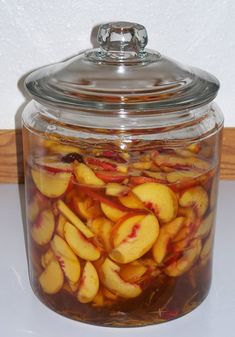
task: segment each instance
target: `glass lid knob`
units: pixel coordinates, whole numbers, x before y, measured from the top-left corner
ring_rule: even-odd
[[[128,53],[141,54],[147,44],[148,40],[147,32],[144,26],[136,23],[124,22],[114,22],[101,25],[99,29],[97,39],[103,52],[110,53],[108,54],[115,53]]]

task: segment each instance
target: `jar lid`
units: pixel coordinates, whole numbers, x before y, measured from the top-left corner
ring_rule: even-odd
[[[199,69],[182,65],[175,61],[162,55],[158,52],[145,49],[148,39],[145,27],[139,24],[126,22],[112,22],[100,26],[97,39],[101,47],[83,52],[65,61],[47,66],[33,72],[26,78],[26,86],[33,98],[44,104],[76,109],[84,111],[91,111],[104,114],[143,114],[183,110],[202,106],[213,100],[219,90],[219,81],[212,75]]]

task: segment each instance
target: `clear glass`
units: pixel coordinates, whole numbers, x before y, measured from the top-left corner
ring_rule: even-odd
[[[32,101],[26,108],[23,117],[23,130],[28,231],[28,251],[31,285],[38,298],[49,307],[60,314],[79,321],[105,326],[137,326],[164,322],[182,316],[197,307],[207,295],[211,284],[212,260],[221,141],[223,118],[219,109],[214,103],[195,110],[181,111],[177,115],[168,113],[146,116],[111,117],[86,114],[43,106]]]

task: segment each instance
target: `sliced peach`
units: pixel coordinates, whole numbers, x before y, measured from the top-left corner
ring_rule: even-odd
[[[207,171],[209,167],[209,164],[203,160],[198,158],[194,156],[190,157],[183,157],[171,154],[155,153],[153,157],[155,162],[158,166],[163,167],[175,168],[179,170],[182,169],[182,170],[192,168],[192,169],[196,169],[202,171]]]
[[[134,215],[118,223],[114,226],[113,233],[113,239],[114,249],[108,255],[115,261],[119,263],[126,263],[134,261],[142,256],[150,249],[157,238],[159,233],[159,226],[157,218],[152,214],[146,215]]]
[[[96,175],[102,181],[106,183],[113,182],[120,183],[124,181],[128,176],[127,174],[119,172],[102,171],[98,171],[97,170]]]
[[[39,214],[41,210],[46,209],[44,208],[49,208],[50,204],[47,198],[46,198],[41,194],[38,192],[37,192],[30,201],[27,208],[27,215],[30,222],[34,222]]]
[[[52,173],[68,172],[72,172],[73,171],[73,167],[71,163],[66,163],[62,161],[61,160],[59,156],[40,156],[39,158],[35,158],[34,160],[34,164],[40,169],[40,168],[48,171]]]
[[[112,249],[111,244],[111,233],[113,225],[113,224],[110,220],[106,219],[103,221],[98,235],[101,239],[103,243],[104,247],[106,251],[107,252],[108,252]]]
[[[105,250],[108,252],[112,249],[111,242],[111,233],[113,225],[113,222],[112,222],[108,219],[104,217],[98,217],[100,218],[96,218],[93,220],[88,224],[90,229],[96,234],[103,244]]]
[[[102,159],[98,158],[90,157],[86,157],[85,160],[86,164],[96,167],[103,169],[101,170],[112,171],[117,171],[117,166],[116,164],[109,161],[106,161]]]
[[[106,186],[106,192],[105,190],[106,195],[118,197],[116,196],[123,196],[127,194],[129,190],[129,188],[127,186],[116,183],[108,183]]]
[[[47,266],[54,257],[55,259],[55,256],[51,248],[49,248],[41,257],[41,264],[43,268],[46,268]]]
[[[176,242],[184,240],[188,238],[190,239],[193,237],[192,236],[197,229],[200,223],[200,221],[197,217],[195,212],[193,208],[179,207],[178,211],[178,215],[181,216],[183,216],[185,219],[183,226],[178,233],[173,239],[174,242]]]
[[[96,307],[100,307],[104,306],[104,295],[102,289],[99,289],[99,290],[96,295],[93,299],[93,306]]]
[[[64,224],[65,224],[67,220],[63,215],[64,214],[59,214],[57,222],[56,233],[63,238],[64,238]]]
[[[144,205],[136,195],[131,191],[129,191],[129,193],[127,195],[119,197],[119,201],[120,201],[122,205],[128,208],[135,209],[144,209],[145,207]]]
[[[158,276],[161,272],[161,270],[156,262],[156,261],[151,258],[141,258],[140,260],[139,258],[139,263],[143,265],[143,266],[147,268],[147,271],[145,275],[144,273],[144,279],[147,278],[149,278],[149,276],[154,276],[154,277]]]
[[[168,276],[175,277],[179,276],[183,274],[191,268],[198,258],[200,254],[202,247],[201,240],[199,239],[195,239],[197,240],[192,241],[190,247],[186,250],[183,252],[183,256],[173,262],[164,269],[164,271]]]
[[[101,203],[101,208],[103,212],[106,216],[106,217],[115,222],[127,213],[115,207],[113,207],[105,203]]]
[[[200,238],[202,239],[206,237],[209,233],[212,227],[214,219],[214,214],[215,213],[211,212],[203,219],[199,227],[194,236],[196,238]]]
[[[31,171],[32,176],[34,183],[39,191],[44,195],[51,198],[56,198],[64,194],[68,187],[72,174],[66,172],[52,173],[48,171],[43,169],[33,168]]]
[[[173,242],[170,248],[170,251],[174,253],[182,252],[187,249],[188,249],[189,246],[191,242],[191,239],[192,235],[188,236],[190,237],[186,237],[186,238],[176,242]]]
[[[187,145],[187,149],[191,152],[196,154],[200,152],[201,148],[201,147],[199,143],[194,143],[190,144],[188,147]]]
[[[90,238],[94,236],[94,235],[92,232],[79,218],[62,200],[58,200],[57,202],[57,206],[59,210],[66,218],[68,220],[80,231],[81,231],[84,236],[85,234],[85,237]]]
[[[158,182],[158,180],[156,178],[144,176],[131,176],[130,179],[130,184],[134,186],[137,185],[139,185],[150,182]]]
[[[118,164],[117,167],[117,171],[121,173],[127,173],[128,171],[128,166],[124,164]]]
[[[67,222],[64,227],[65,238],[67,242],[74,252],[80,257],[85,260],[92,261],[98,260],[100,256],[100,252],[98,248],[90,241],[74,226],[71,223]]]
[[[170,184],[175,183],[184,183],[190,181],[192,181],[192,179],[196,179],[200,174],[199,172],[195,171],[188,171],[180,170],[182,171],[177,171],[171,172],[167,174],[167,180]]]
[[[86,165],[82,163],[75,162],[74,165],[74,173],[76,178],[79,183],[83,184],[99,186],[103,186],[104,184],[104,182],[96,176],[96,174]]]
[[[62,154],[77,153],[81,153],[81,151],[77,146],[61,144],[60,143],[52,142],[50,145],[50,151],[55,153]]]
[[[142,264],[137,262],[133,262],[122,266],[119,275],[120,273],[121,278],[126,282],[135,283],[139,282],[145,273],[147,272],[148,268]]]
[[[205,213],[208,207],[208,203],[209,203],[207,192],[200,186],[196,186],[188,189],[183,192],[182,193],[179,199],[179,202],[180,206],[185,207],[193,207],[199,217],[202,217]]]
[[[59,236],[57,235],[56,234],[51,242],[51,248],[54,253],[56,258],[59,263],[61,268],[64,272],[68,280],[74,283],[75,283],[79,280],[80,276],[80,263],[77,257],[72,250],[68,245],[65,240],[64,240]]]
[[[141,170],[147,170],[151,168],[152,162],[150,161],[138,161],[140,162],[136,162],[131,165],[133,168]]]
[[[55,219],[53,214],[51,210],[50,209],[46,209],[41,212],[32,227],[32,231],[31,232],[33,240],[39,245],[44,245],[48,243],[51,239],[53,235],[55,226]]]
[[[162,223],[166,223],[169,222],[175,218],[177,213],[178,208],[178,204],[176,196],[174,192],[168,187],[162,184],[157,183],[153,183],[145,183],[137,186],[133,188],[133,192],[145,205],[148,208],[154,212]]]
[[[95,297],[98,292],[99,288],[99,278],[96,270],[92,263],[88,261],[85,265],[83,271],[81,279],[79,285],[79,287],[77,295],[77,299],[82,303],[88,303],[92,301]]]
[[[120,268],[117,264],[110,260],[107,257],[101,267],[101,281],[106,288],[115,294],[125,298],[132,298],[136,297],[140,295],[142,291],[139,285],[127,282],[126,282],[119,276]]]
[[[62,270],[59,264],[56,259],[52,259],[46,267],[42,274],[41,274],[39,278],[39,282],[44,292],[48,294],[54,294],[58,293],[61,289],[63,285],[64,281],[64,275]]]
[[[111,160],[116,163],[117,161],[117,163],[121,162],[122,163],[126,161],[123,157],[122,154],[123,153],[120,153],[110,150],[101,151],[97,149],[91,149],[91,153],[93,154],[97,157],[103,160]]]
[[[177,217],[177,218],[161,227],[160,230],[159,235],[152,249],[153,256],[155,260],[158,264],[160,264],[166,256],[168,247],[170,242],[177,234],[182,227],[185,220],[185,218],[183,217]]]
[[[126,209],[120,204],[115,201],[112,197],[108,197],[103,194],[102,190],[96,190],[86,186],[80,186],[79,189],[80,193],[84,193],[86,195],[90,196],[93,200],[101,202],[107,204],[111,206],[125,211]]]
[[[158,172],[148,171],[144,171],[144,174],[148,176],[148,177],[155,178],[156,180],[156,182],[163,183],[167,183],[166,174],[165,172]]]
[[[73,198],[73,202],[74,210],[84,219],[89,220],[89,219],[98,217],[102,215],[102,211],[101,211],[99,203],[88,196],[83,201],[82,199],[77,197]]]

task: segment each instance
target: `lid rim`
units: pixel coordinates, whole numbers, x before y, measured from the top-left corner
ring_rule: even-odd
[[[145,27],[135,23],[121,22],[113,22],[101,26],[99,32],[100,48],[89,49],[65,61],[47,66],[34,71],[25,78],[25,88],[35,100],[44,104],[76,110],[92,110],[100,114],[106,110],[110,115],[125,112],[126,114],[135,112],[156,113],[164,111],[179,111],[179,109],[192,109],[210,103],[217,95],[220,85],[218,79],[209,73],[198,68],[185,66],[154,51],[144,49],[147,42],[147,33]]]

